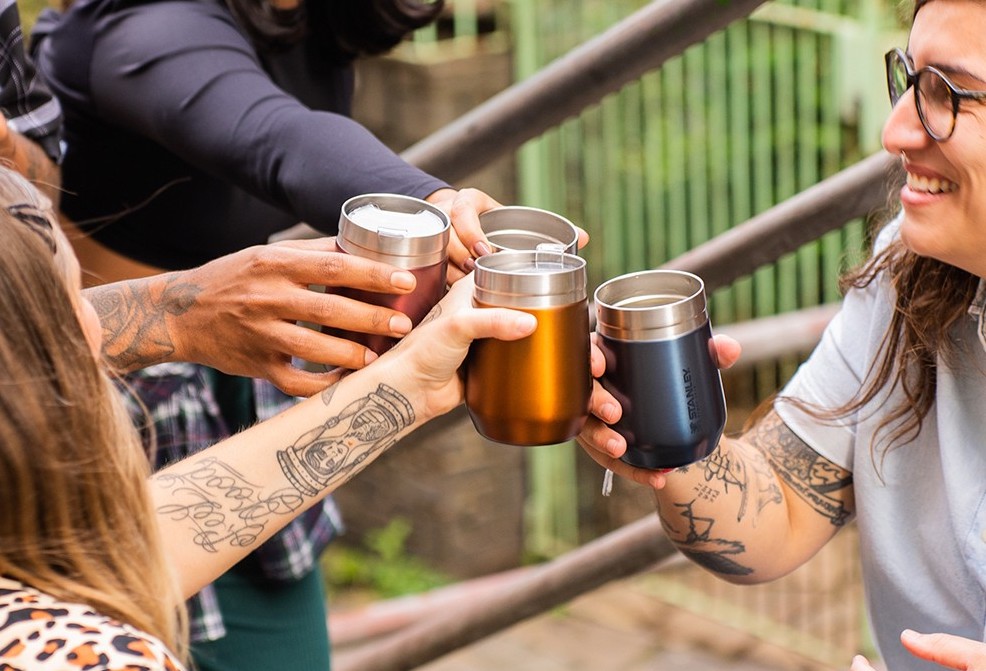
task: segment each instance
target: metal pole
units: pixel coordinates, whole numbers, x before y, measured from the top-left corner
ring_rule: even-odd
[[[736,20],[746,17],[766,0],[655,0],[595,38],[577,47],[527,79],[510,87],[443,128],[405,150],[402,155],[407,161],[452,183],[469,176],[502,154],[513,151],[525,142],[556,126],[668,60]]]
[[[767,264],[855,218],[868,215],[888,204],[888,182],[891,169],[899,161],[897,157],[881,151],[801,192],[785,201],[675,258],[661,267],[690,271],[702,277],[709,291],[725,286]]]
[[[341,653],[332,661],[335,671],[384,671],[412,669],[569,600],[613,580],[631,576],[674,554],[675,548],[666,537],[655,514],[623,527],[522,575],[498,592],[479,602],[460,603],[450,607],[440,615],[408,627],[381,641],[377,641],[351,653]]]

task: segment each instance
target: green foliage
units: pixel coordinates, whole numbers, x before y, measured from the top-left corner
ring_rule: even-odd
[[[369,531],[364,539],[364,549],[332,544],[323,556],[323,567],[330,595],[346,589],[368,590],[381,599],[426,591],[453,581],[406,552],[406,542],[412,530],[411,524],[405,518],[396,518],[382,528]]]

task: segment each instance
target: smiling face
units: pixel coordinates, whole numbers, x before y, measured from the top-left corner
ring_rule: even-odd
[[[953,135],[945,142],[936,142],[925,132],[917,113],[912,89],[906,92],[893,109],[884,127],[883,144],[890,153],[903,154],[907,181],[900,194],[904,215],[901,231],[904,244],[915,253],[957,266],[981,277],[986,277],[986,103],[969,100],[961,100]],[[942,71],[957,87],[970,90],[986,90],[986,41],[981,34],[986,22],[986,0],[933,0],[919,10],[912,27],[907,52],[916,70],[931,65]]]

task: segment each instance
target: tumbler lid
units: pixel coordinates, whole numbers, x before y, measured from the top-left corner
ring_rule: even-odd
[[[479,215],[480,226],[495,251],[512,250],[533,250],[556,251],[577,254],[578,229],[568,219],[547,210],[523,206],[501,206],[484,212]]]
[[[667,270],[652,270],[624,275],[606,281],[596,289],[594,297],[597,320],[597,330],[601,335],[618,340],[663,340],[690,333],[708,322],[704,284],[698,276],[683,271]]]
[[[450,220],[442,210],[420,199],[396,194],[366,194],[351,198],[342,205],[337,243],[347,253],[384,262],[403,268],[418,268],[432,265],[446,259],[450,232]]]
[[[507,250],[477,258],[474,273],[474,299],[479,302],[500,307],[527,308],[542,308],[566,305],[587,299],[585,260],[575,255],[553,251],[515,251]]]

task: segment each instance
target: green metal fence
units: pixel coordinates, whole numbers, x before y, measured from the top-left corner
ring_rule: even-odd
[[[590,232],[591,242],[583,252],[588,261],[591,286],[625,272],[655,267],[829,176],[879,147],[879,125],[887,107],[880,68],[886,45],[900,41],[891,5],[877,0],[791,0],[766,4],[748,20],[735,23],[572,120],[524,146],[519,155],[519,202],[563,213]],[[749,319],[837,300],[839,274],[864,248],[864,225],[858,220],[712,296],[710,311],[714,325]],[[519,81],[645,4],[640,0],[516,0],[510,4],[516,76]],[[570,445],[534,451],[531,461],[530,543],[534,551],[548,554],[578,542],[576,508],[571,488],[574,455]],[[758,400],[770,394],[793,372],[796,359],[758,367],[730,393]]]
[[[571,120],[524,146],[517,156],[517,202],[562,213],[589,231],[592,241],[582,253],[589,262],[591,290],[603,280],[626,272],[656,267],[803,190],[880,148],[880,127],[888,109],[882,71],[882,54],[891,46],[904,44],[892,0],[780,0],[765,4],[747,20],[737,22]],[[713,324],[726,324],[835,301],[839,296],[837,280],[845,265],[857,262],[865,248],[864,223],[857,220],[713,295],[710,308]],[[796,641],[784,633],[784,643],[817,659],[840,659],[845,644],[858,645],[858,594],[840,595],[848,610],[822,627],[789,610],[823,574],[852,591],[859,585],[845,575],[855,567],[831,556],[805,573],[805,579],[743,592],[747,601],[772,602],[777,596],[778,606],[736,605],[742,597],[719,594],[731,588],[691,577],[674,580],[680,600],[739,615],[731,619],[748,622],[754,612],[773,623],[784,622],[791,631],[812,630],[814,638]],[[512,0],[499,4],[497,13],[512,45],[516,79],[520,81],[646,4],[643,0]],[[535,555],[553,556],[580,543],[579,493],[572,483],[579,481],[576,448],[568,444],[529,450],[528,546]],[[792,359],[758,367],[729,392],[756,401],[775,391],[790,375],[799,361]],[[452,8],[466,11],[455,26],[476,22],[476,3],[456,0]],[[840,551],[852,554],[853,536],[847,535]]]

